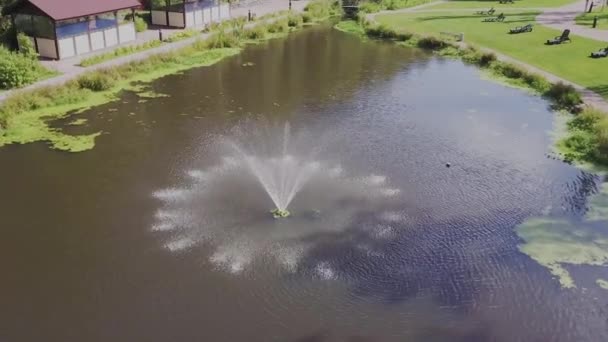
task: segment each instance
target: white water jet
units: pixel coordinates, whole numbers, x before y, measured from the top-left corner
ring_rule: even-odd
[[[272,213],[277,217],[284,217],[289,216],[288,207],[296,195],[313,175],[320,170],[320,163],[316,162],[311,162],[299,159],[289,153],[289,147],[291,135],[290,125],[286,122],[283,133],[282,150],[281,155],[274,157],[262,158],[258,156],[248,154],[244,149],[234,142],[231,145],[235,151],[239,154],[246,163],[250,172],[255,176],[262,186],[273,202],[276,208]]]

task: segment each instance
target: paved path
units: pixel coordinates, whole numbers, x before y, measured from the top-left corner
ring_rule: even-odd
[[[546,9],[542,14],[537,17],[537,22],[543,25],[559,30],[571,29],[573,34],[601,41],[608,41],[608,31],[606,30],[594,29],[589,27],[576,25],[575,20],[576,16],[583,13],[585,8],[586,0],[581,0],[571,4],[558,8],[550,9]],[[602,5],[594,5],[598,7]]]
[[[124,56],[112,59],[105,62],[87,67],[81,67],[78,65],[82,59],[96,55],[94,54],[106,53],[112,50],[104,50],[97,53],[88,54],[83,56],[57,61],[43,61],[43,64],[48,68],[59,71],[61,75],[37,82],[24,88],[5,91],[0,93],[0,103],[13,94],[18,92],[34,90],[40,88],[52,86],[58,86],[78,77],[87,72],[121,65],[136,61],[145,60],[151,56],[179,49],[190,45],[198,40],[207,38],[210,34],[206,33],[201,34],[187,39],[171,43],[167,43],[155,48]],[[262,0],[231,10],[231,17],[234,18],[241,16],[246,16],[249,10],[254,13],[259,17],[266,14],[287,10],[289,6],[287,0]],[[158,39],[158,32],[155,30],[149,30],[142,34],[138,34],[138,40],[130,44],[140,44],[150,40]],[[298,0],[292,2],[292,9],[295,11],[303,11],[309,0]],[[163,29],[163,33],[168,31],[171,34],[182,31],[178,29]],[[254,22],[246,26],[255,26],[258,22]]]

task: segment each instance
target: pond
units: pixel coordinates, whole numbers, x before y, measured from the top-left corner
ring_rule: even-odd
[[[600,265],[565,265],[578,287],[564,288],[550,270],[522,252],[517,227],[536,217],[554,217],[571,222],[583,222],[590,197],[600,189],[602,178],[550,157],[555,116],[542,98],[485,79],[478,68],[416,50],[361,39],[320,25],[265,44],[248,47],[243,53],[214,65],[163,78],[151,84],[148,98],[127,91],[116,101],[55,124],[74,134],[103,131],[92,151],[76,154],[54,152],[41,143],[0,149],[0,199],[1,339],[7,341],[562,341],[599,341],[608,339],[608,293],[595,281],[608,278],[608,271]],[[282,143],[290,156],[283,177],[298,174],[299,189],[289,206],[290,218],[274,219],[268,212],[276,206],[251,171],[253,163],[264,169],[278,161],[269,157]],[[78,126],[64,125],[80,117]]]

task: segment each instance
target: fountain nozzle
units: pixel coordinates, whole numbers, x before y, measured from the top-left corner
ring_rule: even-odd
[[[291,215],[289,211],[276,208],[271,211],[271,213],[275,219],[284,218],[286,218],[290,216]]]

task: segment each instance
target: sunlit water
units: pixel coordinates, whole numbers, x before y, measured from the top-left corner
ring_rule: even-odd
[[[152,90],[171,96],[147,100],[127,92],[117,101],[79,114],[90,120],[85,126],[65,128],[76,135],[103,131],[94,150],[83,154],[56,153],[39,143],[0,149],[0,232],[0,267],[4,275],[0,284],[0,341],[215,341],[322,341],[595,342],[608,340],[608,294],[596,281],[608,278],[606,266],[559,264],[578,287],[564,290],[548,269],[521,252],[517,227],[535,216],[571,222],[594,219],[569,240],[558,234],[549,235],[573,253],[570,242],[590,235],[602,237],[603,211],[588,208],[602,178],[548,157],[554,116],[543,99],[483,79],[475,67],[387,44],[366,41],[320,26],[262,46],[255,46],[218,65],[164,78],[151,86]],[[285,205],[293,216],[277,221],[268,211]],[[285,122],[291,125],[288,148],[284,148]],[[560,232],[571,228],[561,223]]]

